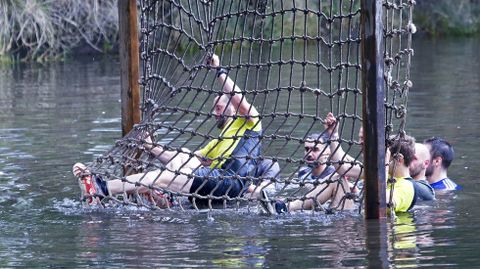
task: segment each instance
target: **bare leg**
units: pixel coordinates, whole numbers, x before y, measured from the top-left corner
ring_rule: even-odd
[[[193,170],[200,166],[201,165],[200,161],[194,156],[192,157],[190,156],[190,152],[191,151],[186,148],[182,148],[182,152],[178,153],[177,151],[175,156],[169,160],[169,162],[165,164],[167,169],[172,170],[170,171],[183,170]]]
[[[196,168],[201,165],[199,160],[194,156],[190,156],[191,151],[186,148],[182,148],[180,152],[176,151],[169,151],[164,149],[163,146],[157,146],[151,150],[151,151],[161,163],[165,165],[167,169],[173,171],[185,169],[190,169],[192,170]]]
[[[172,172],[165,170],[164,171],[157,170],[146,173],[142,173],[131,175],[126,177],[126,182],[118,179],[107,181],[107,186],[110,194],[114,195],[122,193],[130,193],[137,191],[140,193],[145,192],[149,190],[148,186],[154,186],[171,191],[176,192],[189,193],[193,180],[193,179],[184,174],[176,175]],[[191,171],[184,171],[189,169],[182,169],[182,172],[190,172],[186,174],[191,174]],[[142,184],[137,187],[136,183]]]
[[[163,146],[159,145],[152,149],[151,150],[151,151],[162,164],[164,164],[164,165],[168,163],[179,154],[177,151],[170,151],[163,148]]]
[[[140,194],[150,195],[157,206],[164,208],[168,207],[169,202],[168,198],[158,194],[149,187],[154,186],[162,188],[170,191],[188,193],[190,190],[193,179],[189,179],[187,175],[191,174],[193,170],[185,169],[181,169],[183,174],[177,175],[174,173],[166,170],[162,172],[159,170],[127,176],[125,181],[118,179],[106,181],[109,196],[124,193],[131,194],[135,193]],[[102,192],[85,165],[81,163],[76,163],[73,167],[73,174],[78,178],[83,197],[87,197],[87,204],[92,205],[101,203],[99,198],[107,194]]]

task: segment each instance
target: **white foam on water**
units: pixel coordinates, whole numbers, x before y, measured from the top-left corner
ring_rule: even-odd
[[[98,119],[94,120],[91,122],[95,124],[99,124],[116,123],[120,123],[121,121],[121,119],[119,118],[100,118]]]

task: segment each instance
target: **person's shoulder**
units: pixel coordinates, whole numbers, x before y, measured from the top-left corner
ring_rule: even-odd
[[[393,196],[394,201],[395,205],[395,212],[405,212],[409,210],[412,206],[415,200],[415,189],[414,184],[412,181],[405,179],[397,179],[394,185]]]
[[[233,122],[232,123],[229,127],[230,130],[243,128],[258,132],[262,130],[262,127],[260,119],[258,117],[254,117],[250,120],[248,119],[244,116],[237,115]]]
[[[411,182],[414,184],[415,190],[418,199],[428,201],[430,200],[434,200],[435,198],[435,194],[434,189],[430,186],[426,180],[415,180]]]
[[[280,170],[280,168],[278,162],[273,162],[273,160],[271,159],[264,159],[261,161],[257,162],[256,169],[256,174],[259,178],[260,176],[264,177],[278,177]]]
[[[414,193],[415,185],[414,181],[410,180],[408,179],[410,178],[396,178],[396,180],[394,184],[393,183],[394,189],[394,194],[395,192],[408,193]]]
[[[404,180],[397,180],[397,183],[395,184],[398,184],[403,187],[406,188],[414,188],[416,184],[415,180],[414,180],[411,178],[404,178]]]
[[[411,179],[411,181],[412,181],[414,185],[424,188],[433,189],[428,182],[428,181],[420,179],[421,180],[417,180]]]
[[[311,175],[312,170],[311,168],[307,166],[302,166],[304,167],[300,167],[298,171],[298,177],[299,179],[303,179]]]
[[[452,180],[449,178],[445,178],[444,181],[444,183],[447,187],[447,189],[454,190],[460,190],[461,188],[461,186],[457,184]]]
[[[341,176],[336,173],[336,168],[334,166],[330,165],[331,166],[327,166],[323,172],[317,177],[321,178],[325,178],[329,177],[334,174],[339,175],[337,176]]]
[[[430,184],[431,187],[437,190],[458,190],[462,189],[460,185],[456,184],[454,181],[447,177],[439,181]]]
[[[260,119],[258,116],[254,116],[248,120],[246,119],[243,120],[247,120],[247,128],[252,130],[258,132],[262,130],[262,127]]]

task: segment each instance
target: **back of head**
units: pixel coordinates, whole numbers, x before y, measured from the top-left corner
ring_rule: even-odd
[[[423,144],[429,145],[430,149],[431,158],[434,159],[438,157],[442,157],[442,166],[445,170],[449,167],[452,162],[454,158],[454,152],[453,147],[449,142],[444,139],[436,137],[431,137],[433,138],[426,139]]]
[[[397,154],[401,154],[403,157],[405,166],[409,166],[412,161],[415,157],[415,139],[410,136],[407,135],[403,136],[394,136],[390,137],[390,141],[392,141],[389,148],[393,158]]]

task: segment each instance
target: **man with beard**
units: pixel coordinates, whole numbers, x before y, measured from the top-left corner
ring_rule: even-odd
[[[287,203],[279,200],[275,202],[275,211],[279,214],[292,211],[317,209],[327,202],[330,202],[329,209],[354,209],[354,203],[352,199],[347,199],[347,193],[351,192],[349,184],[345,178],[335,173],[336,169],[332,166],[327,164],[330,156],[330,149],[328,145],[328,137],[326,133],[321,134],[313,134],[308,136],[304,143],[305,152],[304,155],[304,160],[307,164],[307,166],[299,168],[298,177],[307,187],[312,186],[311,190],[306,194],[304,199],[293,200]]]
[[[304,159],[307,164],[307,166],[302,167],[299,169],[298,176],[299,179],[305,182],[313,182],[319,179],[326,178],[335,172],[335,168],[330,165],[326,165],[331,152],[329,147],[327,146],[328,138],[326,134],[320,134],[316,133],[308,136],[304,144],[305,154]]]
[[[75,164],[73,168],[74,175],[79,178],[83,196],[89,196],[86,203],[95,204],[99,200],[92,197],[104,197],[124,193],[141,192],[149,192],[149,185],[170,192],[189,194],[192,202],[198,203],[202,206],[208,201],[206,196],[212,196],[211,201],[221,201],[223,195],[232,198],[240,196],[248,189],[250,182],[247,177],[254,174],[261,148],[260,137],[262,130],[258,112],[246,99],[241,90],[227,74],[226,70],[219,68],[220,64],[218,56],[214,55],[207,61],[211,67],[217,69],[217,79],[222,87],[222,95],[215,98],[213,113],[217,121],[217,126],[221,131],[218,139],[213,139],[203,148],[193,153],[184,148],[178,151],[168,151],[163,146],[153,143],[150,137],[146,138],[145,147],[151,151],[165,166],[166,170],[156,170],[127,176],[125,181],[117,179],[106,181],[99,177],[92,178],[88,176],[88,172],[83,164],[79,163]],[[278,169],[278,164],[269,167]]]
[[[430,162],[430,153],[427,147],[423,144],[419,143],[415,143],[415,157],[412,161],[409,166],[410,174],[412,178],[412,182],[414,185],[415,191],[418,199],[426,201],[433,200],[435,199],[435,194],[433,188],[431,187],[426,179],[425,173],[428,166]]]
[[[452,181],[447,175],[447,171],[454,158],[454,151],[452,146],[449,142],[444,139],[433,137],[432,138],[425,140],[424,143],[429,150],[431,155],[430,162],[426,170],[426,176],[429,183],[434,189],[439,190],[458,190],[462,188]]]
[[[415,138],[405,135],[404,137],[392,138],[392,142],[386,153],[386,163],[389,175],[395,179],[395,184],[387,183],[387,201],[390,200],[390,190],[394,188],[392,200],[392,207],[395,212],[405,212],[413,207],[417,199],[414,186],[410,179],[409,167],[412,161],[415,157]],[[338,125],[337,119],[330,111],[325,118],[324,125],[326,135],[331,154],[329,161],[334,164],[336,173],[342,177],[363,178],[363,166],[360,161],[346,153],[342,148],[339,142]],[[292,210],[292,203],[295,210],[299,205],[303,205],[301,200],[291,202],[288,207],[282,202],[277,202],[274,207],[279,214],[287,211]],[[363,130],[359,129],[359,143],[363,148]],[[323,197],[317,195],[317,202],[327,201]],[[344,195],[347,193],[344,188],[340,195]],[[322,185],[314,189],[322,188]]]
[[[395,180],[395,184],[388,182],[386,195],[389,202],[391,189],[393,189],[393,193],[391,201],[391,205],[395,212],[405,212],[409,210],[415,205],[417,198],[414,185],[411,179],[409,167],[415,158],[415,139],[407,135],[398,137],[394,136],[390,137],[391,142],[386,151],[385,157],[385,161],[387,168],[387,178],[391,177]],[[338,140],[338,123],[335,117],[332,113],[328,113],[324,125],[331,141],[330,148],[333,153],[330,160],[336,165],[337,173],[354,178],[363,178],[363,171],[361,163],[357,160],[344,152]],[[361,128],[359,132],[359,142],[363,149],[363,129]]]

